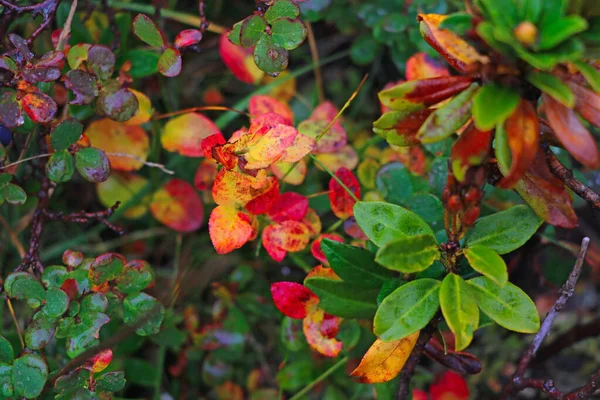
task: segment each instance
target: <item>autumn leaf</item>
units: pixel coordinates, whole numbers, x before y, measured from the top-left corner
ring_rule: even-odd
[[[180,179],[171,179],[159,190],[154,195],[150,204],[150,209],[153,216],[159,221],[165,225],[178,232],[191,232],[196,230],[202,225],[204,217],[203,206],[202,201],[192,185]]]
[[[419,52],[410,57],[406,62],[406,80],[416,80],[451,75],[447,67],[423,52]]]
[[[187,113],[173,118],[166,123],[161,138],[161,143],[166,150],[172,152],[176,152],[184,156],[191,157],[198,157],[206,155],[202,147],[203,140],[214,135],[222,135],[217,126],[209,119],[203,115],[198,113]]]
[[[431,400],[468,400],[470,397],[470,392],[467,384],[464,378],[459,374],[453,371],[447,371],[436,377],[430,387],[429,393],[430,391]]]
[[[341,219],[345,219],[353,215],[353,207],[357,200],[360,199],[360,185],[357,179],[351,171],[345,168],[341,168],[336,171],[335,175],[346,187],[345,189],[335,178],[331,177],[329,184],[329,198],[332,210],[337,217]],[[351,195],[348,190],[352,193]]]
[[[575,111],[580,114],[583,118],[596,127],[600,129],[600,95],[597,93],[582,86],[574,82],[568,82],[569,87],[575,96]]]
[[[493,131],[481,131],[477,129],[473,123],[470,123],[466,130],[461,134],[459,138],[452,147],[451,154],[452,171],[454,175],[460,182],[464,181],[468,167],[481,165],[485,160],[491,149],[493,135]]]
[[[410,355],[419,337],[420,330],[406,337],[392,342],[385,342],[380,339],[376,340],[363,357],[359,365],[351,374],[354,379],[362,383],[376,383],[387,382],[393,379],[399,374]]]
[[[340,235],[332,233],[325,233],[320,235],[317,239],[315,239],[311,245],[311,254],[320,262],[327,266],[329,265],[326,256],[321,248],[321,244],[323,239],[328,239],[342,243],[345,241]]]
[[[317,296],[312,291],[301,284],[294,282],[278,282],[271,284],[271,294],[276,307],[285,315],[291,318],[297,319],[301,319],[306,317],[311,309],[315,308],[319,300]]]
[[[310,236],[313,237],[317,235],[321,232],[322,228],[322,224],[320,219],[317,213],[312,208],[308,208],[307,212],[302,221],[308,229]]]
[[[286,125],[278,124],[271,129],[255,143],[250,146],[248,151],[244,156],[246,162],[243,168],[250,169],[255,169],[266,168],[277,161],[288,147],[291,146],[298,132],[296,128]]]
[[[261,95],[254,95],[250,100],[248,106],[248,110],[252,117],[254,117],[270,113],[274,113],[283,117],[288,125],[292,124],[294,118],[293,113],[289,106],[272,97]]]
[[[418,111],[391,111],[384,114],[377,120],[373,124],[373,131],[378,135],[385,139],[390,145],[405,146],[412,146],[420,143],[420,139],[416,136],[423,124],[428,118],[434,110],[426,108]]]
[[[150,144],[148,136],[142,127],[135,125],[129,125],[114,121],[108,118],[104,118],[93,122],[85,129],[84,134],[90,141],[91,145],[104,151],[110,160],[112,169],[122,171],[133,171],[141,169],[148,156],[150,149]],[[112,155],[109,153],[124,153],[133,157],[125,157]]]
[[[140,175],[132,173],[125,173],[113,172],[106,181],[97,184],[97,192],[100,202],[106,207],[112,207],[118,200],[123,204],[127,204],[148,184],[148,180],[144,177]],[[124,212],[124,217],[134,219],[143,216],[148,210],[148,204],[144,201],[137,201]]]
[[[324,170],[323,167],[324,167],[331,171],[336,171],[341,168],[345,168],[352,171],[358,165],[359,157],[355,149],[350,145],[345,145],[335,152],[329,153],[324,153],[316,154],[315,157],[320,164],[316,164],[317,169]]]
[[[250,216],[230,206],[219,206],[212,210],[209,220],[209,234],[214,247],[218,254],[225,254],[241,247],[250,240],[254,232]]]
[[[340,320],[338,317],[326,313],[321,309],[317,307],[309,311],[308,315],[303,319],[303,330],[308,343],[316,351],[328,357],[336,357],[342,349],[342,343],[334,338],[338,331]]]
[[[255,177],[236,171],[229,171],[225,169],[221,169],[218,173],[213,184],[212,191],[213,200],[219,205],[245,206],[251,201],[273,190],[276,184],[276,190],[268,197],[275,197],[268,202],[269,206],[278,194],[279,187],[275,177],[267,177],[264,170]],[[260,204],[248,207],[251,212],[258,214],[268,211]]]
[[[265,213],[270,210],[279,197],[280,185],[278,180],[271,176],[266,178],[264,185],[260,187],[258,191],[254,192],[253,197],[250,201],[245,204],[245,209],[252,214],[256,215]]]
[[[309,204],[308,199],[304,196],[298,193],[292,192],[286,192],[280,194],[269,209],[268,216],[275,222],[281,223],[288,220],[301,221],[307,213]]]
[[[154,112],[150,99],[143,93],[132,89],[129,90],[137,97],[138,105],[138,109],[135,115],[131,118],[124,122],[124,124],[129,125],[140,125],[145,123],[149,121],[152,116]]]
[[[106,369],[112,360],[113,356],[113,353],[111,349],[107,349],[100,352],[85,362],[85,364],[81,367],[88,369],[94,373],[99,373]]]
[[[303,183],[307,175],[308,170],[306,161],[302,159],[296,163],[290,162],[285,162],[279,161],[271,165],[271,170],[276,177],[281,180],[285,183],[297,186]]]
[[[488,57],[480,54],[475,48],[454,33],[448,30],[438,28],[441,23],[448,16],[436,14],[418,14],[417,19],[420,23],[420,27],[421,33],[427,43],[446,59],[450,65],[460,72],[465,73],[475,72],[478,69],[480,64],[487,64],[489,61]]]
[[[217,164],[213,160],[207,159],[203,159],[200,163],[196,171],[194,178],[194,185],[198,190],[202,191],[207,190],[212,187],[218,172]]]
[[[21,104],[24,110],[31,119],[33,121],[37,123],[44,124],[50,122],[54,117],[57,111],[57,105],[50,97],[42,93],[36,92],[25,94],[25,96],[21,99]]]
[[[266,227],[263,231],[262,235],[263,245],[271,257],[276,261],[281,262],[285,257],[287,252],[296,252],[302,250],[307,246],[310,239],[310,232],[303,222],[289,220],[278,224],[273,224]]]
[[[253,48],[245,48],[235,45],[228,40],[226,33],[221,35],[219,42],[219,51],[221,58],[227,67],[231,70],[235,77],[243,82],[251,84],[255,84],[259,83],[265,74],[265,73],[258,68],[254,61],[254,53]]]

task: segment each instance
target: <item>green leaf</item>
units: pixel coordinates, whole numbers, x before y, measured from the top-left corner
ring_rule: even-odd
[[[443,204],[437,196],[429,193],[418,193],[407,199],[406,203],[407,207],[418,215],[435,230],[443,229],[443,217],[444,211]],[[430,172],[430,181],[431,179],[431,170]]]
[[[472,110],[474,122],[476,126],[479,130],[490,130],[510,116],[516,108],[520,100],[519,93],[510,87],[490,83],[482,87],[473,98],[473,105]]]
[[[382,48],[373,38],[371,34],[366,34],[360,36],[354,40],[350,50],[350,54],[353,62],[359,65],[367,65],[373,62],[373,61]]]
[[[575,104],[575,98],[570,88],[557,77],[548,73],[531,71],[527,74],[526,79],[533,85],[542,91],[546,93],[562,104],[569,108],[573,108]]]
[[[96,148],[91,147],[80,149],[75,155],[75,165],[78,171],[82,176],[86,180],[97,183],[106,181],[110,175],[111,170],[110,163],[107,156],[103,151]]]
[[[68,149],[70,145],[75,144],[79,139],[83,131],[83,125],[78,121],[74,119],[67,119],[58,124],[52,131],[50,135],[50,141],[54,150],[57,151]]]
[[[5,363],[12,364],[14,357],[14,351],[12,346],[8,340],[2,336],[0,336],[0,362]]]
[[[48,375],[48,367],[42,358],[33,354],[27,354],[15,360],[12,370],[12,376],[15,395],[24,397],[29,399],[37,397],[40,395],[45,385]]]
[[[182,57],[180,51],[174,47],[168,46],[164,50],[159,59],[157,64],[159,72],[163,75],[167,77],[172,77],[177,76],[181,72],[182,64]]]
[[[34,316],[33,320],[28,325],[23,337],[28,348],[38,350],[43,348],[53,339],[56,329],[56,322],[55,318],[50,318],[44,312],[37,312]]]
[[[445,278],[442,283],[439,294],[441,310],[447,323],[454,335],[456,340],[455,347],[456,351],[460,351],[466,348],[471,342],[473,337],[473,333],[477,328],[479,324],[479,310],[470,288],[460,276],[450,272]]]
[[[281,18],[289,18],[294,19],[298,17],[300,13],[299,7],[291,0],[275,0],[273,3],[265,13],[264,16],[269,23],[273,23],[276,19]]]
[[[154,272],[151,267],[147,262],[139,260],[134,260],[126,264],[121,274],[117,279],[117,289],[124,294],[129,294],[141,291],[147,288],[154,280]]]
[[[359,247],[352,246],[328,239],[324,239],[321,243],[321,247],[331,267],[340,278],[345,282],[368,288],[379,288],[384,283],[394,277],[393,273],[379,266],[375,261],[375,255],[367,250]]]
[[[449,15],[440,23],[439,28],[449,30],[461,36],[465,34],[468,30],[472,28],[472,24],[473,16],[470,14],[462,12],[458,12]]]
[[[273,42],[276,46],[283,48],[287,50],[292,50],[300,46],[305,39],[308,32],[302,22],[288,18],[280,18],[271,23],[271,31]]]
[[[51,319],[56,319],[61,316],[67,311],[69,304],[69,298],[67,294],[62,290],[58,288],[50,287],[46,293],[46,303],[42,310],[45,315]]]
[[[280,335],[281,341],[286,349],[292,352],[295,352],[307,346],[306,340],[302,332],[302,320],[289,318],[290,317],[285,317],[282,321],[280,331]]]
[[[13,383],[12,378],[12,366],[4,363],[0,362],[0,397],[5,398],[12,398],[14,393]]]
[[[24,204],[27,199],[27,196],[24,190],[20,187],[12,183],[8,183],[0,188],[0,197],[2,197],[9,203],[15,205],[19,205]]]
[[[110,280],[117,278],[122,272],[124,265],[124,260],[121,255],[114,253],[108,253],[98,256],[90,266],[88,275],[90,280],[93,284],[100,285]]]
[[[536,50],[549,50],[560,44],[572,36],[587,29],[588,25],[585,19],[576,15],[571,15],[562,18],[550,20],[544,20],[540,28],[539,40],[536,46],[535,45]]]
[[[37,308],[42,304],[46,297],[46,293],[39,281],[37,280],[30,274],[25,272],[16,272],[9,274],[4,283],[4,289],[9,297],[19,300],[26,301],[31,308]]]
[[[287,68],[289,60],[289,55],[288,51],[275,45],[271,36],[267,35],[262,35],[255,48],[254,53],[254,60],[256,65],[263,71],[272,74],[277,74]]]
[[[358,201],[354,207],[354,215],[357,222],[367,237],[378,246],[381,247],[390,242],[407,236],[426,235],[434,236],[434,233],[427,223],[416,214],[402,207],[384,202],[370,202]]]
[[[508,280],[508,275],[506,263],[498,253],[488,247],[481,245],[475,245],[464,249],[464,253],[471,267],[476,271],[496,282],[499,286],[503,286]]]
[[[376,260],[378,263],[389,269],[399,271],[406,273],[414,273],[422,271],[428,268],[435,260],[439,258],[439,253],[435,236],[431,235],[419,235],[405,237],[389,242],[385,246],[381,247],[377,253]]]
[[[84,351],[99,344],[99,332],[102,326],[111,321],[107,314],[99,313],[86,313],[80,315],[80,321],[70,327],[67,343],[67,355],[72,358],[73,358],[80,354]]]
[[[70,181],[74,173],[75,168],[73,158],[67,150],[60,150],[53,154],[46,165],[46,174],[49,179],[57,183],[61,183]]]
[[[144,318],[146,321],[141,326],[136,329],[136,333],[141,336],[146,336],[155,334],[160,330],[160,326],[164,317],[165,311],[164,307],[153,297],[145,293],[139,293],[127,296],[123,303],[123,310],[124,322],[129,325],[135,325],[140,319]]]
[[[135,18],[133,22],[133,31],[136,36],[147,44],[151,46],[158,47],[162,47],[165,45],[165,41],[163,37],[156,24],[147,16],[143,14],[138,14]]]
[[[486,315],[492,319],[499,325],[510,330],[523,333],[534,333],[538,331],[540,326],[540,320],[536,306],[526,293],[512,283],[508,282],[502,287],[498,286],[495,282],[484,276],[467,281],[471,288],[479,307]]]
[[[461,127],[462,127],[471,116],[471,111],[473,99],[475,95],[480,93],[478,84],[472,83],[470,87],[457,95],[446,104],[434,111],[420,127],[417,136],[423,143],[434,143],[444,139],[456,132]]]
[[[82,300],[80,306],[80,313],[103,313],[107,311],[108,305],[108,301],[106,296],[102,293],[95,293],[84,296]]]
[[[96,378],[96,390],[113,392],[117,392],[123,389],[125,385],[126,381],[124,375],[124,371],[116,371],[103,374]]]
[[[91,46],[90,44],[86,43],[80,43],[70,47],[67,55],[67,59],[69,66],[72,70],[78,69],[81,64],[86,61],[88,56],[88,52]]]
[[[288,391],[296,391],[307,385],[317,376],[313,364],[309,359],[302,360],[291,362],[285,365],[282,369],[277,372],[276,379],[279,385],[280,389]]]
[[[241,46],[240,37],[242,24],[243,24],[245,20],[243,20],[234,24],[231,31],[227,33],[227,37],[229,41],[235,45],[240,46]]]
[[[478,220],[474,227],[468,231],[465,237],[465,246],[470,247],[477,245],[485,246],[495,251],[499,254],[505,254],[515,250],[522,246],[535,233],[542,223],[544,221],[537,216],[533,210],[525,205],[519,205],[506,210],[485,217]]]
[[[254,46],[263,35],[265,35],[265,30],[267,26],[267,23],[263,17],[259,15],[251,15],[242,21],[240,26],[239,41],[241,46],[247,48]]]
[[[377,305],[380,306],[384,299],[399,287],[406,283],[400,278],[395,278],[385,282],[381,287],[377,297]]]
[[[374,319],[374,332],[378,337],[384,341],[392,341],[401,339],[425,327],[429,321],[433,318],[439,307],[439,298],[440,282],[433,279],[420,279],[404,284],[385,298],[379,307]]]
[[[572,62],[584,77],[588,83],[595,92],[600,92],[600,72],[596,68],[589,64],[583,61],[577,60]]]
[[[84,368],[78,368],[66,375],[60,376],[56,381],[54,389],[59,392],[62,391],[82,387],[89,381],[91,373],[90,371]]]
[[[326,311],[327,313],[344,318],[370,318],[374,315],[377,308],[376,301],[378,289],[366,289],[337,280],[328,279],[320,277],[310,277],[304,280],[305,286],[314,292],[319,298],[319,307]]]
[[[55,266],[50,266],[45,268],[42,274],[42,282],[47,288],[52,287],[59,288],[67,277],[68,273],[64,266],[53,265]]]

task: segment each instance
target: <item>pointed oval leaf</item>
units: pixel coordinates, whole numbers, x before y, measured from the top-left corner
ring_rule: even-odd
[[[469,287],[463,279],[458,275],[451,273],[444,278],[441,286],[439,295],[441,309],[444,317],[455,337],[455,349],[458,351],[462,350],[468,346],[472,340],[473,336],[473,332],[477,329],[479,322],[479,310],[474,298]]]
[[[341,281],[339,278],[335,279],[319,276],[314,276],[308,275],[304,282],[305,286],[317,295],[319,299],[319,307],[326,311],[327,313],[344,318],[370,318],[374,315],[377,308],[376,300],[379,289],[369,289]]]
[[[478,272],[496,282],[499,286],[503,286],[508,280],[508,275],[506,263],[498,253],[488,247],[481,245],[474,245],[464,249],[464,253],[471,267]]]
[[[157,47],[161,47],[165,45],[165,41],[160,31],[155,23],[147,16],[143,14],[138,14],[135,18],[133,22],[133,31],[136,36],[140,39],[146,43],[151,46]]]
[[[378,135],[385,139],[390,145],[405,146],[412,146],[420,143],[417,133],[423,124],[434,111],[431,109],[425,109],[413,112],[403,111],[391,111],[384,114],[377,120],[373,124],[373,131]]]
[[[340,219],[346,219],[354,214],[353,208],[357,201],[356,199],[360,199],[360,185],[357,179],[349,169],[345,168],[340,168],[335,172],[335,176],[346,186],[344,187],[336,179],[332,177],[329,182],[329,199],[333,213]]]
[[[440,257],[435,237],[431,235],[418,235],[416,236],[408,236],[389,242],[379,249],[376,258],[377,262],[389,269],[407,273],[414,273],[422,271],[428,268],[434,261]]]
[[[483,131],[492,129],[497,125],[501,123],[513,113],[519,104],[520,98],[517,91],[507,86],[502,86],[492,83],[483,86],[474,97],[472,110],[474,123],[478,129]]]
[[[575,104],[575,98],[573,93],[567,84],[563,82],[557,77],[547,73],[537,71],[533,71],[528,73],[526,77],[527,81],[560,103],[569,108],[573,108]]]

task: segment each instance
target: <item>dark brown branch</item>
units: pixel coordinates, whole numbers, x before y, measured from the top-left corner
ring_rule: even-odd
[[[600,385],[600,371],[597,371],[589,380],[587,384],[580,388],[571,392],[564,396],[564,400],[577,400],[584,399],[594,394],[598,389]]]
[[[556,337],[552,342],[540,348],[533,363],[536,364],[540,364],[559,353],[566,348],[570,347],[572,344],[577,343],[583,340],[600,335],[600,319],[597,319],[584,324],[577,324],[570,329]]]
[[[430,321],[430,322],[421,332],[415,345],[399,376],[400,383],[396,398],[398,400],[404,400],[409,399],[409,393],[410,385],[415,369],[423,355],[426,345],[436,331],[437,327],[442,318],[438,315]]]
[[[549,333],[553,323],[558,314],[562,310],[569,299],[573,296],[576,283],[581,273],[585,259],[585,255],[589,244],[589,238],[585,237],[582,241],[581,248],[573,269],[567,281],[561,289],[559,297],[550,311],[547,315],[533,341],[519,362],[517,369],[513,375],[511,381],[504,387],[503,394],[503,398],[508,399],[512,398],[513,394],[517,393],[523,389],[529,387],[537,388],[552,396],[557,395],[553,398],[562,398],[563,394],[555,389],[552,380],[533,380],[524,378],[525,371],[535,356],[543,341]]]
[[[44,217],[51,221],[60,221],[80,223],[86,223],[96,221],[102,223],[112,230],[121,235],[125,232],[123,229],[114,225],[108,221],[108,218],[113,215],[114,211],[120,206],[120,202],[116,202],[114,205],[106,210],[97,212],[88,212],[82,211],[66,214],[59,212],[55,212],[47,210],[43,210]]]
[[[594,208],[600,209],[600,196],[591,189],[574,177],[573,173],[563,165],[553,153],[549,147],[545,147],[546,159],[551,172],[564,183],[570,189],[587,202]]]

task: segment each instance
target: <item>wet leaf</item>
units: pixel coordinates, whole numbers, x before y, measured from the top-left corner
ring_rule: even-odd
[[[307,30],[301,21],[288,18],[279,18],[271,23],[271,33],[274,45],[288,50],[292,50],[298,47],[305,39],[307,34]]]
[[[123,122],[133,118],[138,111],[139,104],[136,97],[131,90],[114,86],[110,86],[102,89],[99,93],[96,106],[100,114],[107,116],[114,121]]]
[[[8,128],[13,128],[23,124],[24,120],[21,109],[16,99],[16,92],[8,91],[4,92],[0,98],[0,122]]]
[[[99,92],[97,84],[97,78],[91,74],[81,70],[70,70],[65,76],[64,82],[66,87],[72,91],[75,97],[75,98],[69,102],[74,105],[80,105],[89,104],[97,97]]]
[[[129,325],[136,325],[142,318],[147,319],[141,326],[136,329],[136,333],[141,336],[148,336],[158,333],[164,317],[165,311],[164,307],[154,298],[144,293],[139,293],[127,296],[123,303],[123,314],[124,322]]]
[[[34,315],[32,322],[28,324],[23,336],[26,344],[28,348],[36,350],[43,349],[54,337],[56,326],[56,320],[45,315],[45,313],[39,312]],[[59,288],[54,290],[60,290]]]
[[[273,22],[279,18],[289,18],[293,19],[298,17],[300,13],[300,10],[298,6],[294,1],[290,0],[275,0],[273,3],[265,13],[265,17],[268,22]]]
[[[125,264],[121,273],[116,280],[117,286],[116,286],[119,291],[124,294],[130,294],[144,290],[154,282],[154,272],[150,265],[146,261],[140,260],[133,260]]]
[[[165,124],[161,139],[162,146],[168,151],[175,152],[188,157],[197,157],[204,156],[204,152],[202,148],[202,140],[216,134],[222,139],[222,135],[218,127],[209,119],[203,115],[198,113],[187,113],[171,119]]]
[[[387,382],[393,379],[399,374],[410,355],[419,337],[420,330],[406,337],[392,342],[385,342],[379,339],[374,342],[363,357],[359,365],[351,374],[354,379],[361,383],[376,383]]]
[[[46,303],[42,310],[45,315],[52,320],[56,319],[63,315],[67,311],[69,304],[69,298],[67,294],[62,290],[58,288],[54,288],[50,287],[52,288],[48,288],[46,295]]]
[[[111,166],[108,158],[104,152],[98,149],[91,147],[78,150],[75,154],[75,166],[77,170],[82,176],[85,179],[91,182],[103,182],[107,180],[111,172]]]
[[[29,399],[38,397],[41,393],[48,377],[48,368],[42,357],[32,354],[26,354],[15,360],[12,370],[12,377],[14,388],[14,394],[17,396],[22,396]]]
[[[44,124],[50,122],[54,117],[57,111],[57,105],[50,97],[42,93],[36,92],[26,94],[22,99],[21,102],[23,109],[32,120],[34,122]]]
[[[287,69],[289,56],[288,51],[275,45],[271,36],[267,35],[262,35],[258,41],[254,50],[254,60],[257,66],[266,73],[273,74],[277,74],[283,70]]]
[[[69,328],[67,343],[67,355],[72,359],[86,350],[99,344],[99,332],[102,326],[111,321],[107,314],[99,313],[85,313],[80,315],[80,321]]]
[[[158,68],[159,72],[165,76],[170,77],[178,76],[181,71],[182,65],[182,60],[181,53],[175,47],[168,46],[163,52],[160,57],[158,63]]]
[[[88,274],[91,283],[98,285],[104,284],[105,282],[113,280],[121,274],[125,261],[124,257],[115,253],[107,253],[97,257],[90,266]]]
[[[316,306],[319,300],[318,298],[311,290],[300,284],[295,282],[277,282],[272,284],[271,285],[271,294],[276,307],[285,315],[291,318],[298,319],[305,318],[310,310]]]
[[[63,121],[53,128],[50,135],[50,141],[54,150],[57,151],[68,149],[70,145],[75,144],[79,139],[83,131],[83,125],[78,121],[74,119],[68,119]]]
[[[130,126],[133,125],[141,125],[149,121],[152,116],[154,112],[150,99],[145,94],[135,90],[131,89],[130,90],[135,96],[138,101],[138,109],[134,116],[123,123]]]
[[[163,188],[155,192],[150,205],[150,209],[153,216],[159,221],[177,232],[191,232],[196,230],[202,225],[204,218],[203,204],[201,199],[193,187],[188,182],[178,179],[172,179],[163,186]]]
[[[135,18],[133,22],[133,31],[136,36],[147,44],[151,46],[158,47],[162,47],[165,45],[165,41],[160,31],[155,23],[147,16],[143,14],[138,14]]]
[[[26,301],[31,308],[37,308],[42,304],[46,297],[45,291],[39,281],[37,280],[30,274],[25,272],[14,272],[9,274],[4,283],[4,289],[9,297],[19,300]]]
[[[255,232],[250,216],[230,206],[219,206],[212,210],[209,220],[209,232],[212,243],[218,254],[225,254],[241,247],[248,242]]]
[[[96,389],[100,391],[104,391],[115,392],[121,391],[124,387],[126,382],[123,371],[114,371],[103,374],[96,378]]]

